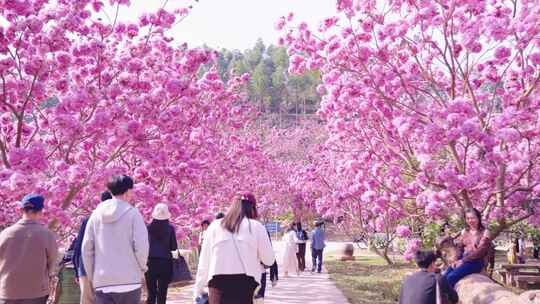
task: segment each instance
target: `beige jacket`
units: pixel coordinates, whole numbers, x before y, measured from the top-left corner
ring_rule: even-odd
[[[30,299],[43,297],[49,294],[49,282],[50,274],[54,273],[56,267],[58,253],[58,249],[55,235],[44,226],[36,221],[25,220],[21,220],[0,232],[0,299],[14,300],[17,299]]]

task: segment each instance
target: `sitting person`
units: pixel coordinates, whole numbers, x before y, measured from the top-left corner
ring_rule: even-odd
[[[432,251],[418,251],[415,256],[416,263],[421,270],[404,278],[400,291],[399,304],[435,304],[439,302],[436,298],[438,292],[441,298],[446,300],[442,302],[447,304],[448,300],[452,303],[458,303],[458,296],[454,289],[451,288],[444,276],[436,274],[436,254]],[[437,293],[437,287],[439,290]]]
[[[461,235],[456,241],[458,246],[463,248],[461,257],[451,265],[447,270],[444,275],[452,288],[454,288],[458,281],[468,275],[475,273],[480,273],[490,261],[490,253],[492,248],[491,243],[491,238],[488,231],[483,225],[481,219],[481,215],[479,211],[475,209],[467,209],[465,212],[465,219],[468,227],[462,231]]]

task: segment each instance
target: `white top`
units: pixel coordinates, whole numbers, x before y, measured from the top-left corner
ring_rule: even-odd
[[[205,237],[206,231],[205,229],[203,232],[202,230],[199,234],[199,241],[198,239],[199,245],[202,245]]]
[[[236,242],[236,247],[233,239],[233,234],[221,226],[222,219],[214,220],[205,232],[205,237],[202,246],[198,267],[194,289],[194,297],[201,295],[205,287],[214,275],[239,274],[245,274],[254,278],[255,282],[260,282],[261,275],[264,270],[261,263],[268,266],[273,264],[275,260],[274,252],[267,232],[264,226],[256,220],[249,220],[245,217],[240,226],[239,232],[234,235]]]
[[[95,290],[105,293],[124,293],[136,290],[142,287],[142,284],[128,284],[130,285],[116,286],[98,288]]]
[[[288,232],[283,236],[282,241],[286,243],[287,244],[294,245],[297,243],[299,243],[296,233],[294,230],[292,230]]]

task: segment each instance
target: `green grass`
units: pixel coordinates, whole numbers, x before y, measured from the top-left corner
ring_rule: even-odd
[[[417,270],[413,264],[398,263],[393,265],[387,265],[383,259],[377,256],[365,255],[360,256],[356,256],[356,261],[341,262],[334,256],[328,257],[325,263],[331,278],[352,304],[394,304],[398,302],[400,286],[405,274]],[[506,263],[506,253],[502,251],[497,251],[496,256],[496,269],[502,264]],[[509,288],[518,294],[524,291],[516,287]],[[494,272],[493,279],[501,282],[500,276]],[[529,286],[532,288],[539,288],[540,286]]]
[[[397,303],[399,295],[399,291],[402,279],[406,273],[414,271],[415,267],[411,264],[406,264],[402,263],[388,266],[382,258],[374,256],[357,256],[355,261],[342,262],[335,260],[330,260],[325,263],[331,278],[352,304],[384,304]]]

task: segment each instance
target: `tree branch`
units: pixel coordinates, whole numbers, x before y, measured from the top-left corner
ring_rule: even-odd
[[[6,146],[4,142],[0,139],[0,155],[2,158],[3,163],[6,168],[11,168],[11,166],[7,157],[7,155]]]

